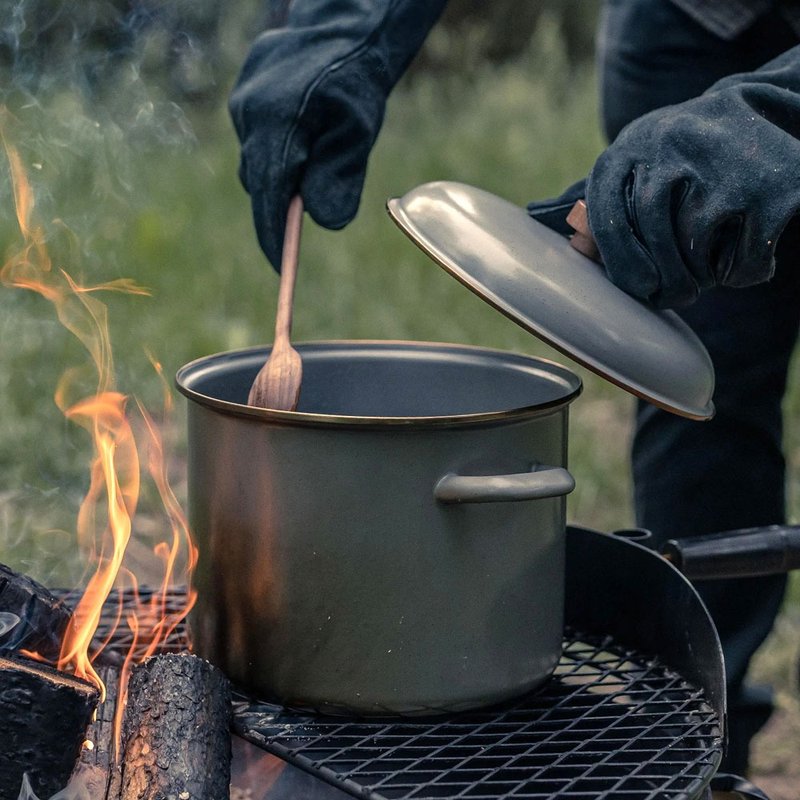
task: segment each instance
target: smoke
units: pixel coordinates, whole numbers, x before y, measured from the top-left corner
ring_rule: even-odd
[[[92,800],[84,778],[79,777],[71,779],[67,786],[49,798],[49,800]],[[28,773],[24,773],[18,800],[41,800],[34,792],[27,774]]]
[[[172,86],[186,96],[209,92],[215,80],[213,68],[219,49],[217,39],[222,4],[213,0],[83,0],[79,4],[69,0],[12,0],[6,3],[5,21],[0,28],[0,56],[11,77],[7,92],[23,92],[35,97],[66,84],[91,95],[102,92],[116,73],[134,61],[151,67],[151,73],[166,66]]]
[[[96,284],[123,277],[138,278],[118,252],[131,226],[153,217],[151,209],[159,203],[141,165],[149,160],[193,153],[197,145],[192,119],[224,105],[226,82],[219,77],[229,68],[222,46],[224,4],[216,0],[7,0],[0,15],[0,136],[18,152],[34,197],[34,213],[42,228],[42,238],[55,268],[64,268],[81,283]],[[81,431],[63,421],[51,398],[60,372],[84,357],[39,298],[18,290],[0,288],[0,497],[0,559],[15,563],[49,585],[74,585],[84,567],[66,554],[74,547],[74,515],[86,487],[87,443]],[[0,158],[0,266],[20,248],[11,176]],[[143,343],[129,346],[124,358],[137,364],[143,361]],[[122,390],[148,395],[143,381]]]
[[[0,611],[0,640],[10,631],[20,623],[20,617],[10,612],[4,612]]]
[[[135,196],[135,164],[151,147],[192,147],[195,138],[183,105],[215,91],[214,59],[207,51],[216,49],[215,34],[218,4],[204,0],[164,3],[142,0],[84,0],[80,4],[67,0],[14,0],[0,22],[0,105],[4,110],[0,125],[21,152],[27,164],[42,218],[57,220],[81,241],[91,227],[92,213],[67,202],[70,194],[88,197],[97,205],[110,202],[118,208]],[[0,198],[4,212],[8,207],[9,180],[5,177]]]

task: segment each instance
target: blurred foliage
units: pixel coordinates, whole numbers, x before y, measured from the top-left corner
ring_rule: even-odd
[[[518,57],[528,49],[537,26],[544,19],[557,30],[559,38],[563,45],[565,76],[575,67],[586,66],[594,57],[594,39],[601,0],[529,0],[523,3],[512,0],[495,0],[489,3],[478,0],[450,0],[439,23],[428,38],[414,67],[414,72],[444,71],[470,73],[484,64],[503,64]]]
[[[247,198],[236,178],[238,147],[225,111],[225,99],[250,42],[286,1],[266,5],[199,0],[14,0],[0,18],[0,104],[9,106],[0,123],[5,136],[19,148],[35,191],[38,218],[46,225],[53,262],[88,284],[127,276],[151,288],[152,298],[106,295],[120,389],[158,409],[163,388],[147,357],[152,352],[163,364],[167,377],[192,358],[270,340],[278,281],[257,247]],[[434,29],[413,69],[391,97],[384,129],[373,154],[359,217],[342,232],[330,232],[305,224],[295,315],[296,339],[382,338],[461,342],[541,355],[570,363],[477,299],[415,249],[385,216],[384,200],[428,180],[453,179],[478,185],[520,203],[554,194],[587,172],[603,145],[597,121],[591,47],[598,0],[543,0],[526,2],[451,0],[443,21]],[[65,421],[52,400],[60,372],[85,360],[84,353],[41,297],[0,286],[0,559],[52,585],[78,583],[84,566],[75,549],[74,519],[87,484],[91,445],[84,431]],[[573,364],[586,386],[571,410],[570,465],[578,486],[567,502],[569,520],[607,530],[632,524],[628,456],[633,400],[623,392]],[[790,518],[800,520],[800,374],[795,360],[785,402]],[[175,491],[185,499],[184,403],[180,397],[166,429]],[[0,160],[0,257],[19,249],[8,171]],[[141,548],[153,526],[151,497],[144,496],[132,546]],[[763,660],[756,667],[767,680],[788,686],[785,644],[778,668]],[[800,606],[800,581],[793,578],[791,600]]]
[[[67,88],[104,99],[116,88],[120,73],[133,70],[162,85],[175,102],[218,102],[224,95],[232,72],[238,67],[252,38],[271,21],[273,3],[223,3],[219,0],[82,0],[79,4],[68,0],[16,0],[6,5],[0,23],[0,69],[4,76],[0,96],[22,94],[37,100],[50,91]]]
[[[54,261],[88,284],[128,276],[151,288],[152,298],[107,295],[121,389],[157,407],[162,389],[145,354],[149,350],[163,362],[167,375],[193,357],[270,340],[278,281],[256,246],[247,197],[237,182],[237,144],[223,104],[247,44],[262,23],[260,12],[235,2],[217,21],[220,58],[214,68],[213,101],[182,102],[162,50],[174,40],[155,26],[122,68],[115,64],[100,84],[37,79],[48,91],[6,93],[11,111],[2,122],[7,136],[20,148],[37,196],[37,212],[48,228]],[[294,323],[297,338],[402,338],[473,343],[564,359],[488,307],[428,261],[387,221],[384,200],[430,179],[456,179],[484,187],[519,203],[553,194],[587,172],[603,145],[597,124],[594,78],[590,59],[575,59],[565,41],[566,14],[553,9],[537,14],[533,34],[518,53],[507,60],[487,58],[467,70],[434,68],[405,78],[390,100],[386,123],[372,157],[360,215],[344,232],[330,232],[306,225]],[[83,432],[63,420],[51,399],[60,371],[84,358],[79,346],[55,321],[47,301],[22,291],[0,291],[0,492],[0,551],[6,559],[36,564],[36,570],[65,569],[62,547],[71,534],[49,536],[48,529],[71,531],[77,505],[86,486],[89,443]],[[569,458],[579,486],[569,500],[569,519],[608,530],[632,524],[627,456],[632,401],[626,394],[576,367],[587,387],[572,409]],[[0,168],[0,254],[18,247],[7,171]],[[800,441],[793,420],[800,418],[800,393],[793,389],[788,397],[787,454],[794,475],[800,466]],[[480,4],[464,3],[464,16],[442,26],[455,65],[460,31],[480,23]],[[181,400],[172,433],[178,489],[183,492]],[[795,480],[790,485],[793,518],[800,506]],[[74,76],[81,63],[64,66]],[[506,5],[505,23],[514,16]]]
[[[176,102],[220,102],[251,41],[260,30],[280,24],[286,12],[289,0],[269,0],[263,3],[225,2],[218,0],[83,0],[79,4],[66,0],[15,0],[0,21],[0,70],[4,76],[0,95],[19,92],[37,98],[54,87],[70,86],[94,96],[116,87],[119,73],[132,68],[162,83]],[[600,0],[495,0],[492,4],[473,0],[450,0],[441,20],[425,44],[412,72],[449,71],[468,75],[485,63],[501,64],[520,56],[527,48],[543,16],[554,22],[563,40],[567,67],[586,63],[592,57],[594,33]]]
[[[176,102],[170,74],[153,74],[143,66],[112,71],[103,87],[50,85],[35,101],[17,96],[2,124],[7,137],[19,147],[36,194],[39,219],[46,225],[53,262],[89,284],[127,276],[151,288],[152,298],[107,295],[120,389],[159,405],[162,390],[144,351],[155,353],[170,376],[184,362],[207,353],[269,341],[278,281],[256,246],[247,197],[236,180],[237,144],[221,98],[213,105]],[[520,203],[555,192],[587,170],[602,144],[595,120],[592,70],[578,67],[572,93],[563,93],[563,75],[569,64],[556,17],[542,16],[531,43],[516,59],[500,65],[486,64],[468,76],[448,71],[404,81],[390,100],[386,124],[373,155],[359,218],[344,231],[334,233],[306,225],[295,317],[297,338],[397,338],[465,342],[554,355],[438,270],[392,226],[384,212],[384,200],[427,180],[451,177],[486,187]],[[23,291],[0,289],[0,470],[5,488],[14,495],[0,519],[0,549],[7,559],[35,563],[35,570],[65,569],[60,536],[32,536],[32,530],[70,530],[79,499],[86,486],[90,444],[82,431],[63,421],[51,398],[60,372],[85,358],[79,346],[56,322],[47,301]],[[628,523],[624,441],[630,402],[626,395],[589,377],[590,390],[576,406],[574,467],[584,488],[572,498],[573,517],[602,527]],[[0,251],[11,252],[21,244],[13,219],[8,173],[0,170]],[[593,447],[597,428],[611,426],[618,415],[621,428],[616,455]],[[175,473],[182,480],[183,423],[175,422]],[[216,82],[230,86],[237,66],[231,60]]]

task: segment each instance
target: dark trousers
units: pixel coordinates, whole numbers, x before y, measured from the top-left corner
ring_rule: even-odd
[[[784,522],[785,508],[781,402],[785,391],[787,368],[800,325],[800,265],[796,264],[800,237],[789,229],[778,245],[776,276],[770,283],[752,288],[711,290],[682,314],[708,348],[716,369],[715,416],[711,422],[692,422],[640,403],[632,452],[637,524],[653,531],[657,540]],[[734,41],[722,41],[666,0],[609,0],[604,10],[598,43],[600,65],[602,114],[606,135],[612,140],[628,122],[657,107],[677,103],[698,95],[723,76],[755,69],[799,42],[783,18],[770,13]],[[769,633],[784,595],[784,576],[744,580],[707,582],[698,587],[718,627],[727,664],[729,710],[729,747],[724,766],[731,771],[745,772],[750,738],[769,715],[770,702],[743,683],[750,658]]]

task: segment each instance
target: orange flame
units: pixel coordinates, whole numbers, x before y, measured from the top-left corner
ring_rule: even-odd
[[[190,590],[183,608],[167,611],[166,596],[174,582],[188,581],[197,558],[185,515],[169,484],[161,430],[141,403],[134,404],[139,419],[135,425],[128,414],[128,398],[116,389],[106,306],[95,294],[101,291],[116,291],[145,296],[149,292],[126,278],[92,286],[79,285],[64,269],[53,270],[47,249],[44,228],[34,220],[35,199],[19,154],[0,131],[10,169],[17,220],[23,244],[0,269],[0,283],[37,292],[52,303],[62,324],[82,343],[88,353],[97,389],[87,397],[82,391],[87,373],[86,367],[72,367],[63,373],[55,393],[55,401],[66,417],[89,431],[94,450],[90,471],[90,486],[77,514],[77,540],[94,561],[94,571],[77,606],[62,643],[58,666],[97,684],[105,700],[105,689],[92,663],[109,639],[92,649],[92,642],[106,601],[121,576],[130,575],[123,565],[136,511],[142,474],[139,452],[144,452],[147,472],[158,491],[172,534],[157,545],[154,552],[164,565],[160,590],[144,601],[137,592],[134,611],[125,618],[134,638],[123,669],[122,685],[133,660],[140,661],[153,654],[192,608],[197,594]],[[149,356],[164,387],[165,412],[170,409],[171,398],[159,364]],[[178,560],[185,562],[180,580],[175,575]],[[118,702],[119,713],[125,704]],[[136,578],[130,576],[136,590]]]
[[[90,663],[89,649],[100,619],[104,604],[110,593],[120,569],[131,532],[131,522],[139,492],[139,459],[133,434],[125,412],[126,397],[116,392],[104,392],[72,406],[65,411],[67,418],[77,421],[91,432],[95,443],[96,453],[91,469],[90,488],[80,508],[78,519],[79,536],[86,538],[93,534],[96,507],[104,493],[107,501],[107,533],[111,538],[110,554],[100,551],[96,568],[75,610],[63,640],[58,666],[61,670],[72,664],[76,675],[88,678],[102,688],[102,682]],[[109,536],[103,536],[104,548]]]

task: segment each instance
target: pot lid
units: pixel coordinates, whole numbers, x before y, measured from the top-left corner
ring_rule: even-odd
[[[464,184],[444,181],[425,184],[386,204],[391,218],[426,254],[483,299],[531,333],[614,384],[669,411],[693,419],[709,419],[713,414],[714,369],[707,351],[692,330],[672,311],[659,311],[615,287],[599,265],[574,249],[567,239],[531,218],[526,210],[488,192]]]

